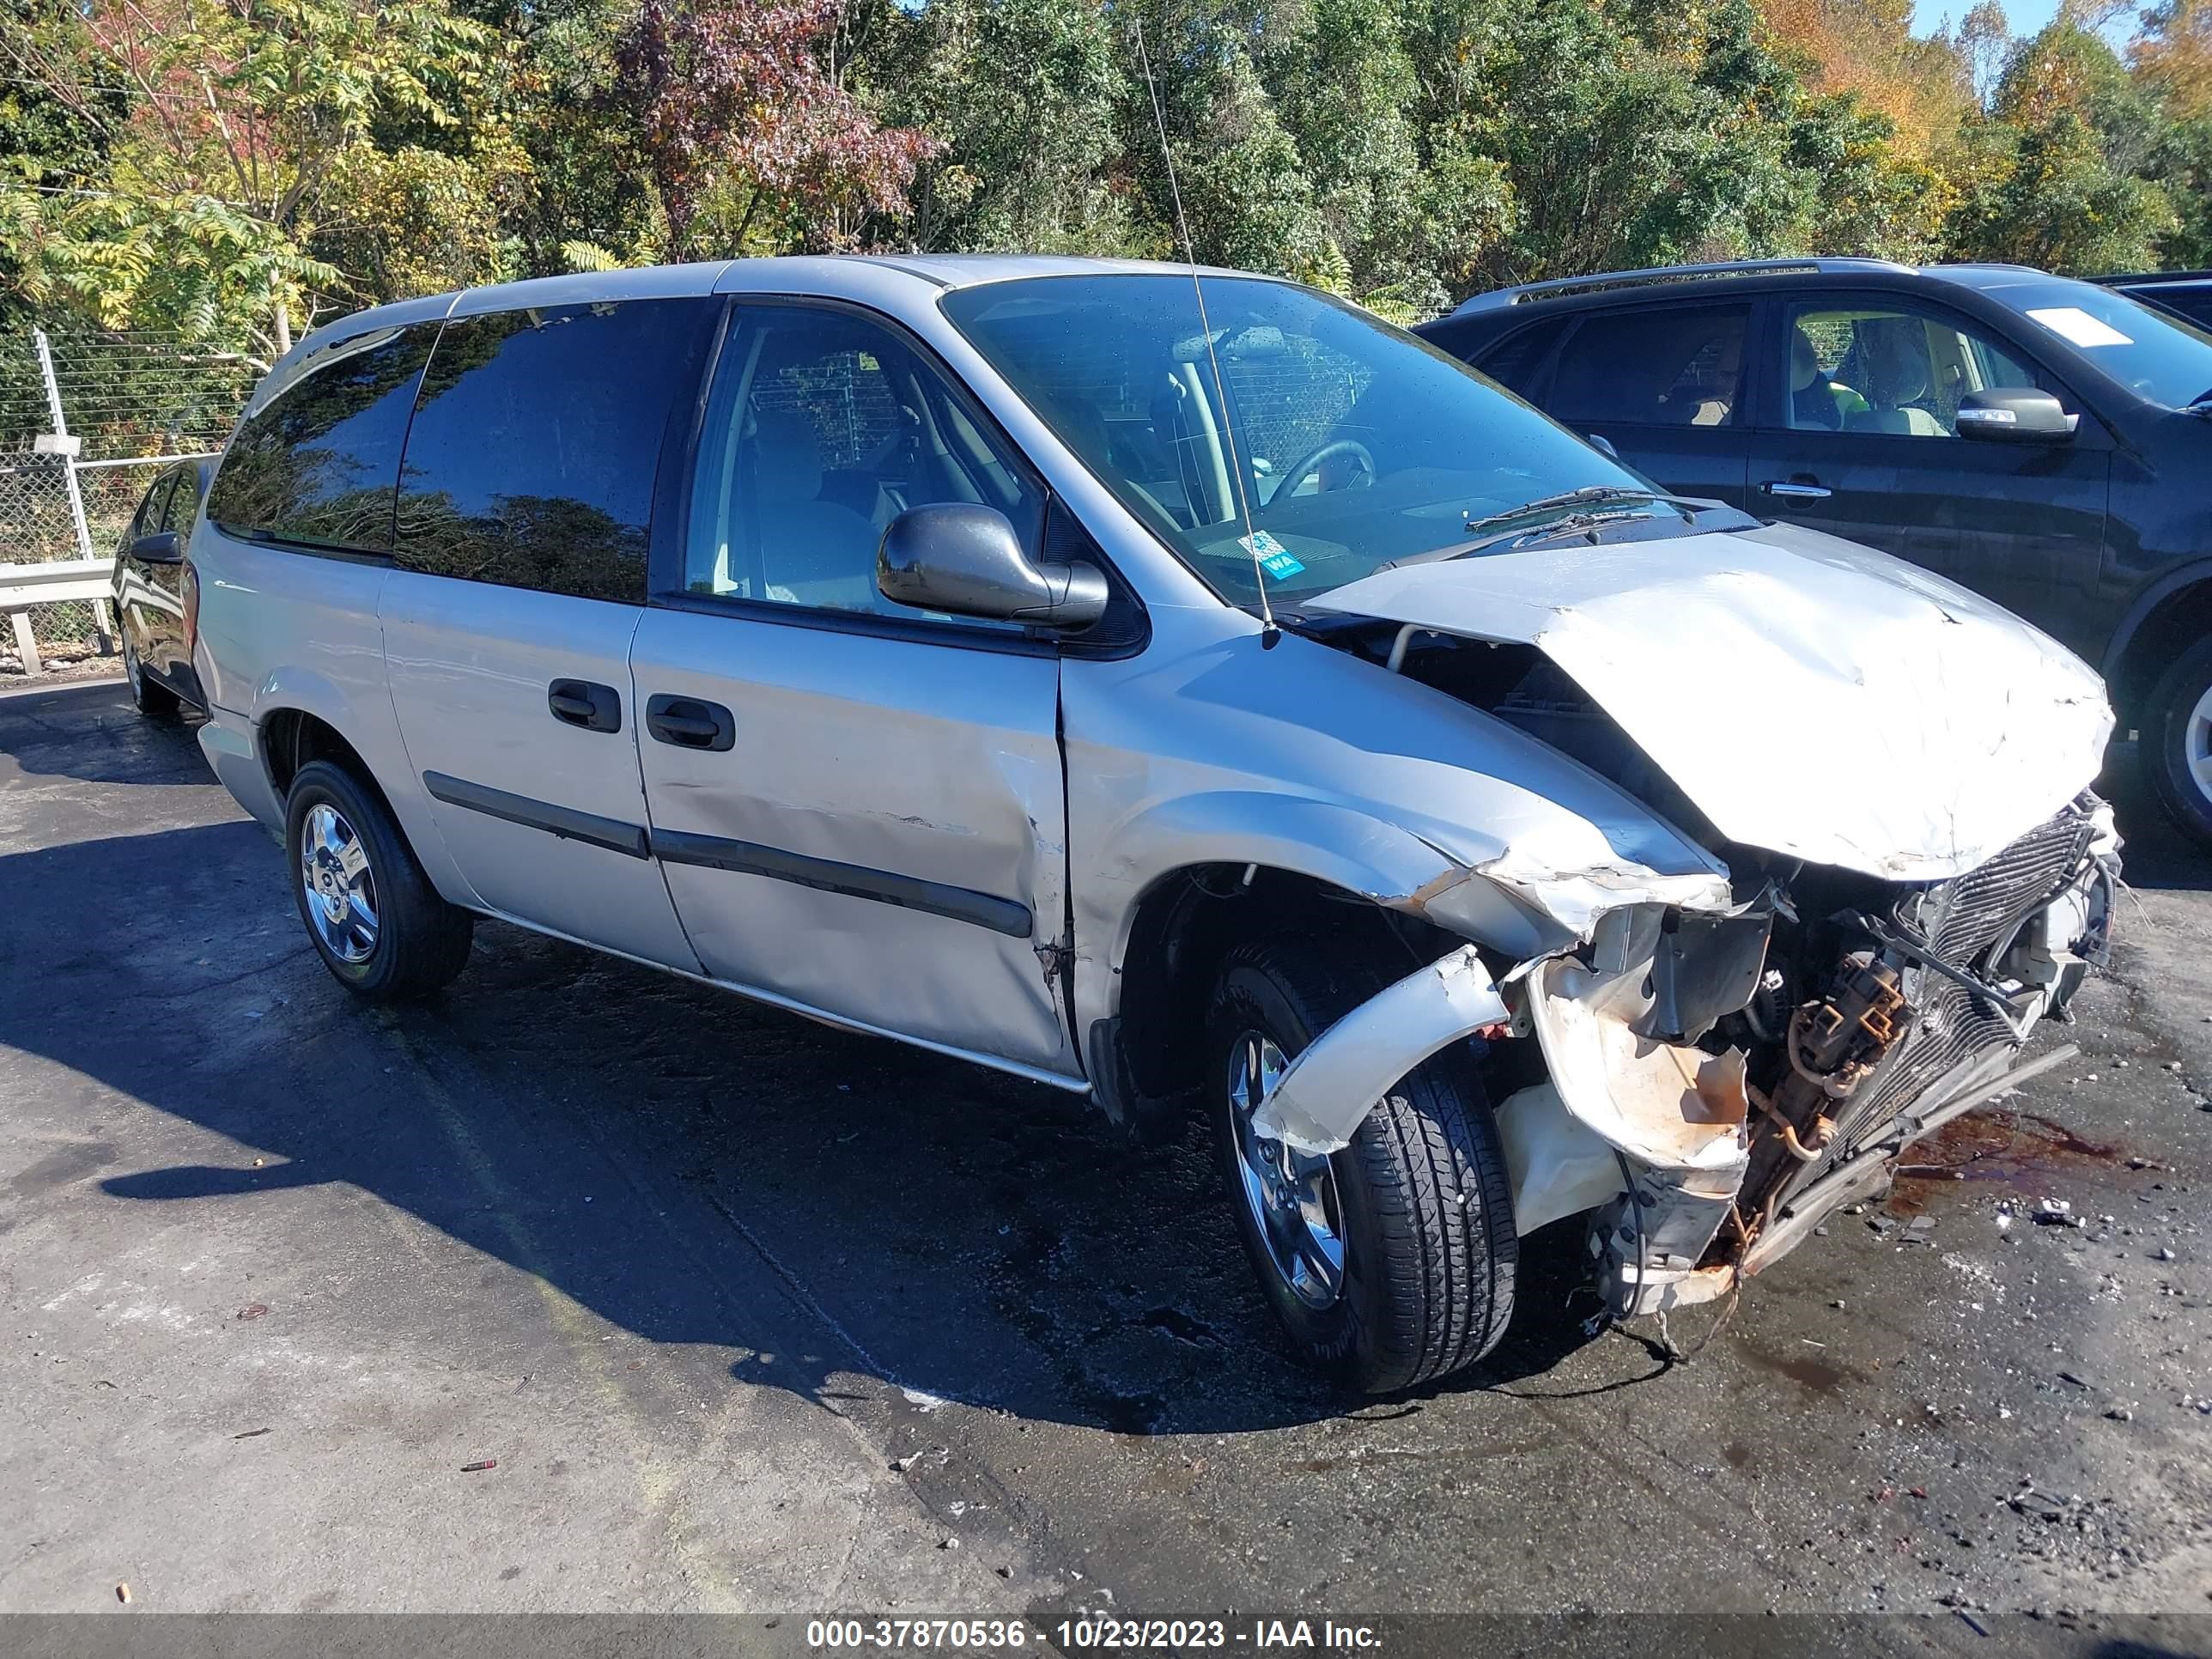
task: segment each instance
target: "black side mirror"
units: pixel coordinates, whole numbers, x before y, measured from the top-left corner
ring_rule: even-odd
[[[184,555],[180,535],[173,530],[138,536],[126,548],[125,556],[135,562],[155,565],[175,565],[182,563]]]
[[[2045,443],[2066,441],[2073,435],[2076,418],[2067,414],[2057,398],[2048,392],[2029,388],[1994,388],[1966,394],[1954,417],[1958,436],[1990,441],[2026,443]]]
[[[1030,561],[1006,515],[987,506],[938,502],[909,508],[889,523],[879,544],[877,565],[878,586],[884,596],[902,605],[973,617],[1011,621],[1066,629],[1085,628],[1103,616],[1110,595],[1104,574],[1087,562],[1042,562]]]

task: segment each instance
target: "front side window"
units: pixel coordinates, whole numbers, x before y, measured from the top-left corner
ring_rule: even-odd
[[[438,329],[430,324],[370,331],[337,343],[326,357],[243,423],[229,445],[210,496],[209,517],[225,531],[239,536],[342,550],[381,553],[391,548],[394,485],[417,382]]]
[[[585,598],[641,605],[657,472],[665,433],[676,401],[694,389],[717,302],[670,298],[538,308],[462,319],[447,324],[425,371],[401,471],[394,557],[406,569]]]
[[[1314,594],[1366,575],[1382,564],[1466,541],[1469,522],[1585,486],[1645,490],[1644,481],[1449,356],[1368,314],[1312,290],[1259,278],[1209,277],[1203,287],[1212,337],[1201,326],[1188,276],[1118,274],[1030,278],[953,289],[940,299],[942,311],[1119,501],[1226,599],[1246,605],[1257,601],[1261,558],[1270,595]]]
[[[1561,352],[1547,407],[1555,417],[1572,426],[1622,423],[1717,427],[1739,423],[1747,307],[1673,307],[1600,314],[1583,319]]]
[[[1785,410],[1792,429],[1946,438],[1956,436],[1956,414],[1966,395],[1989,390],[2035,388],[2035,372],[1980,331],[1958,325],[1940,313],[1888,304],[1853,307],[1826,303],[1794,307],[1789,315]]]
[[[1042,514],[1042,495],[935,366],[889,328],[848,310],[805,305],[757,304],[736,311],[716,370],[695,473],[683,586],[694,595],[753,599],[823,610],[915,618],[927,615],[885,599],[876,586],[876,554],[885,526],[907,508],[940,501],[985,505],[1006,514],[1027,546],[1036,547]],[[1017,629],[1018,624],[970,622],[970,626]]]

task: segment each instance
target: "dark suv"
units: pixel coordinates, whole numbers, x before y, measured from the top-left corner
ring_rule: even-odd
[[[2098,283],[2181,315],[2202,328],[2212,329],[2212,270],[2200,270],[2171,272],[2124,274],[2095,278]]]
[[[1875,260],[1820,258],[1660,269],[1536,283],[1481,295],[1418,331],[1672,489],[1878,547],[1988,594],[2101,668],[2124,730],[2138,738],[2148,773],[2179,823],[2212,842],[2212,333],[2118,289],[2013,266],[1908,267]]]

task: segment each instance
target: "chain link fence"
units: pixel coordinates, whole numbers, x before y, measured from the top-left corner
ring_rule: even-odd
[[[111,557],[145,492],[163,467],[177,459],[219,448],[262,369],[260,364],[162,332],[104,333],[58,325],[0,337],[0,568]],[[22,625],[0,627],[0,677],[70,665],[117,648],[106,600],[72,598],[17,607]]]

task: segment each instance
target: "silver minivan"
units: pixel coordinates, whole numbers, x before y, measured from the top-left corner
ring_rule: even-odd
[[[192,527],[185,611],[209,716],[199,739],[224,785],[281,842],[307,933],[331,973],[365,998],[420,996],[462,972],[480,915],[556,935],[806,1014],[1086,1094],[1129,1132],[1158,1136],[1209,1118],[1225,1190],[1266,1295],[1301,1356],[1375,1392],[1422,1385],[1479,1359],[1507,1326],[1521,1237],[1580,1216],[1595,1285],[1620,1317],[1712,1299],[1888,1182],[1903,1147],[2035,1070],[2021,1047],[2103,954],[2118,862],[2110,811],[2090,793],[2112,720],[2096,676],[2043,634],[1943,580],[1830,538],[1672,496],[1454,360],[1327,294],[1234,272],[1059,258],[910,257],[752,260],[559,277],[388,306],[330,324],[299,343],[254,395]]]

